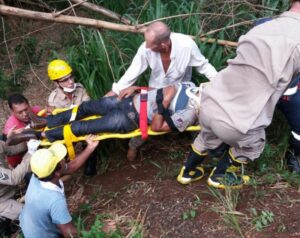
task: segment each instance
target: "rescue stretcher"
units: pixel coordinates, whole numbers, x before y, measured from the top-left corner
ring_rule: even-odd
[[[75,152],[73,144],[80,141],[84,141],[86,138],[86,136],[81,136],[77,137],[72,133],[70,124],[68,124],[64,126],[64,140],[55,141],[54,143],[62,143],[66,145],[70,159],[73,160],[75,157]],[[102,140],[115,138],[116,139],[126,139],[135,137],[143,135],[140,129],[135,130],[128,133],[101,133],[97,134],[96,140]],[[162,135],[168,133],[170,132],[158,132],[151,130],[151,126],[148,126],[148,136],[152,136]],[[199,125],[195,126],[191,126],[186,129],[186,131],[197,131],[201,130]],[[50,142],[46,139],[42,139],[41,146],[46,146],[44,147],[51,146],[52,142]],[[54,114],[54,115],[67,109],[56,109],[51,113]],[[89,120],[98,118],[101,116],[91,116],[83,119],[84,120]],[[37,115],[41,116],[45,115],[46,111],[46,109],[42,109]],[[43,130],[49,130],[48,126]]]

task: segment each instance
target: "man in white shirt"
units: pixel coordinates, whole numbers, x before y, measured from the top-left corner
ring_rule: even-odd
[[[149,80],[149,88],[161,88],[180,82],[191,80],[192,72],[192,67],[196,67],[196,69],[200,74],[204,74],[209,80],[213,79],[217,73],[215,69],[201,53],[195,42],[188,36],[178,33],[172,33],[167,25],[162,22],[158,21],[148,26],[144,34],[145,41],[139,48],[130,66],[118,82],[113,84],[112,89],[106,96],[119,95],[120,98],[129,96],[128,90],[122,91],[135,83],[140,75],[149,67],[151,68],[151,74]],[[127,156],[128,160],[133,160],[136,156],[138,146],[142,144],[141,140],[134,139],[129,142],[129,150]]]

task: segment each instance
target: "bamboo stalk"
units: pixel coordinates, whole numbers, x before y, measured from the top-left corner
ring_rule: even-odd
[[[85,2],[82,0],[71,0],[72,2],[77,3],[82,3],[81,5],[89,9],[99,13],[110,18],[121,22],[127,25],[130,25],[131,23],[131,21],[129,19],[125,18],[118,14],[105,8],[95,4],[87,2]]]

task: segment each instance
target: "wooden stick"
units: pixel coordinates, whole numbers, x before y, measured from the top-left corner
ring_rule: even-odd
[[[134,26],[130,26],[99,20],[88,18],[69,16],[62,15],[55,17],[52,15],[54,14],[41,12],[22,9],[3,5],[0,5],[0,14],[31,19],[45,21],[65,23],[69,24],[86,26],[93,27],[100,29],[102,28],[107,29],[119,31],[131,32],[138,33],[144,32],[144,27],[138,26],[140,25]]]
[[[74,8],[79,5],[82,4],[88,0],[83,0],[75,4],[70,6],[70,7],[64,9],[58,12],[53,13],[53,16],[56,17],[69,10]]]
[[[102,29],[102,28],[107,29],[118,31],[126,32],[139,33],[144,33],[145,27],[141,25],[131,26],[104,21],[87,18],[70,16],[61,15],[55,18],[51,13],[47,13],[27,10],[1,5],[0,6],[0,14],[5,15],[25,18],[44,21],[64,23],[67,24],[80,25]],[[201,42],[215,43],[216,41],[219,45],[235,47],[238,46],[236,42],[214,39],[215,38],[200,37]],[[195,39],[194,35],[189,37]]]
[[[87,2],[83,2],[83,0],[70,0],[75,3],[79,3],[82,2],[82,6],[83,6],[89,9],[99,13],[110,18],[121,22],[127,25],[130,25],[131,23],[132,22],[128,19],[116,13],[98,5],[91,3]]]

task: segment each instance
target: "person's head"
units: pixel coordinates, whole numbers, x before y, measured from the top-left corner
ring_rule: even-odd
[[[28,100],[21,94],[15,93],[17,94],[13,94],[8,97],[8,104],[12,114],[19,120],[25,123],[27,123],[30,121],[29,114],[31,110]]]
[[[57,143],[46,149],[40,149],[35,152],[32,156],[30,163],[31,169],[32,171],[39,180],[46,181],[50,181],[54,178],[59,178],[61,174],[62,167],[61,162],[65,157],[67,155],[67,151],[66,148],[63,144]]]
[[[146,30],[144,34],[144,36],[146,43],[146,48],[151,49],[151,50],[156,52],[163,53],[170,51],[171,47],[171,43],[170,36],[171,32],[169,28],[165,23],[158,21],[149,25]]]
[[[63,60],[58,59],[51,61],[48,66],[48,76],[52,81],[56,82],[57,86],[58,86],[63,89],[65,93],[71,93],[75,91],[76,87],[76,85],[74,81],[74,76],[72,75],[72,71],[73,71],[69,64],[65,61]]]

